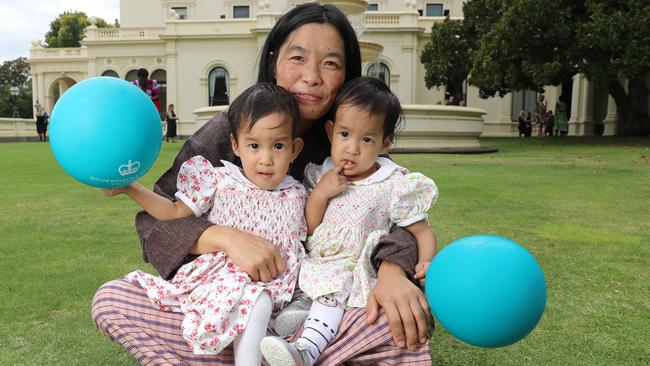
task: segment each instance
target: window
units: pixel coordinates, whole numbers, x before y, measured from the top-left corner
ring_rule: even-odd
[[[381,62],[376,62],[371,64],[368,69],[367,76],[371,77],[376,78],[383,81],[390,88],[390,69],[385,63]]]
[[[112,70],[106,70],[100,75],[103,76],[119,78],[119,76],[116,71]]]
[[[229,87],[229,76],[227,71],[222,67],[216,67],[210,71],[208,79],[209,85],[209,106],[222,105],[228,105],[230,92]]]
[[[233,18],[250,18],[250,7],[248,6],[233,6]]]
[[[137,79],[137,70],[130,70],[126,75],[125,80],[131,82]]]
[[[368,9],[366,10],[371,11],[378,11],[378,4],[376,3],[369,3],[368,5]]]
[[[443,16],[443,4],[426,4],[426,13],[425,13],[427,17],[439,16]]]
[[[187,7],[172,7],[172,11],[173,9],[177,15],[179,20],[183,20],[187,19]]]

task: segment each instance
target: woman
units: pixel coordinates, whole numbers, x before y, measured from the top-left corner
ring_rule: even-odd
[[[519,137],[521,137],[525,136],[525,125],[526,121],[525,116],[525,111],[523,110],[521,110],[518,117],[518,129]]]
[[[564,96],[560,96],[558,101],[555,107],[555,120],[556,136],[566,136],[568,133],[568,107],[564,100]]]
[[[527,112],[526,115],[524,123],[524,136],[527,137],[531,137],[532,133],[532,129],[533,123],[532,116],[531,112]]]
[[[137,79],[132,82],[133,84],[137,86],[150,97],[156,108],[160,114],[160,100],[158,95],[160,91],[160,87],[155,80],[149,78],[149,73],[145,68],[140,68],[137,72]]]
[[[258,82],[273,82],[290,91],[298,101],[301,120],[298,132],[306,144],[303,153],[295,160],[290,173],[300,180],[307,162],[321,162],[329,153],[330,147],[323,127],[336,93],[347,80],[360,76],[361,66],[358,42],[347,18],[333,6],[308,3],[294,8],[280,18],[267,37],[260,57]],[[377,285],[368,298],[368,309],[352,309],[345,314],[335,340],[324,352],[318,360],[321,365],[336,365],[346,362],[431,364],[427,336],[429,309],[423,294],[411,281],[417,258],[415,241],[404,230],[394,229],[389,236],[383,238],[374,253],[373,262],[379,264]],[[144,259],[152,264],[165,279],[171,277],[180,265],[202,253],[223,251],[255,280],[266,282],[284,270],[284,262],[274,246],[262,239],[240,231],[214,225],[202,218],[188,218],[160,223],[142,211],[136,216],[136,227],[140,236]],[[126,348],[143,364],[170,363],[202,363],[233,364],[232,348],[227,348],[221,355],[195,356],[183,342],[180,328],[182,314],[161,313],[152,306],[141,288],[121,281],[112,281],[99,288],[93,303],[93,316],[97,325],[106,335]],[[156,192],[172,197],[176,190],[176,177],[180,165],[192,156],[200,154],[219,166],[219,159],[235,162],[225,115],[221,114],[209,121],[186,142],[171,167],[155,184]]]
[[[170,104],[167,111],[166,116],[167,129],[165,138],[167,143],[171,140],[172,144],[175,142],[175,138],[177,135],[177,119],[174,109],[174,104]]]
[[[37,133],[39,138],[39,142],[46,142],[46,133],[47,125],[46,114],[42,106],[37,102],[35,106],[36,112],[36,125]]]

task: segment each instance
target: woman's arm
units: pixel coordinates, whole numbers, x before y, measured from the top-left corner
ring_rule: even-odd
[[[378,318],[380,308],[384,309],[395,344],[401,347],[405,347],[410,351],[415,351],[417,343],[426,344],[429,333],[429,327],[432,323],[431,313],[426,299],[423,293],[406,275],[403,269],[398,265],[388,261],[383,261],[379,269],[377,283],[369,295],[367,303],[367,324],[373,324]]]
[[[423,293],[414,282],[414,269],[418,260],[417,242],[413,236],[404,228],[394,225],[389,234],[382,237],[373,252],[371,257],[373,265],[378,272],[378,281],[368,297],[367,314],[367,323],[374,323],[378,317],[379,309],[383,308],[387,316],[395,344],[413,351],[419,341],[422,345],[427,341],[429,324],[432,324],[431,312]]]

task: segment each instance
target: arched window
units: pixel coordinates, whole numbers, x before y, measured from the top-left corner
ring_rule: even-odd
[[[112,70],[109,69],[109,70],[104,71],[101,76],[112,77],[119,78],[119,76],[116,71]]]
[[[208,79],[209,85],[209,106],[222,105],[228,105],[229,103],[230,88],[229,75],[227,71],[222,67],[215,67],[210,71]]]
[[[385,63],[381,62],[375,62],[370,65],[368,69],[367,76],[371,77],[376,78],[383,81],[390,88],[390,69]]]
[[[125,80],[132,82],[137,79],[137,70],[130,70],[126,75]]]

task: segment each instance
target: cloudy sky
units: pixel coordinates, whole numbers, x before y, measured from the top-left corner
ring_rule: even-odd
[[[33,40],[44,40],[44,35],[48,32],[50,22],[64,11],[82,11],[89,15],[102,18],[109,23],[113,23],[115,19],[119,17],[119,0],[0,0],[0,13],[2,17],[0,24],[0,63],[7,60],[29,56],[29,49]]]

